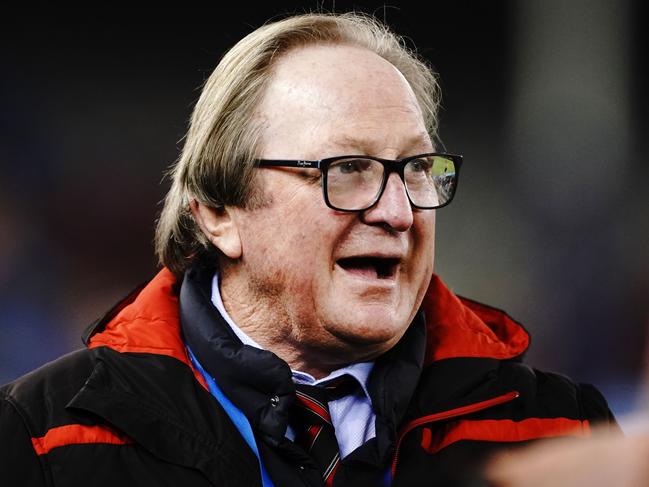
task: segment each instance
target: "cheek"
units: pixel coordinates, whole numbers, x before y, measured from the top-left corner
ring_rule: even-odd
[[[435,238],[435,215],[434,210],[424,213],[418,213],[414,225],[412,236],[414,241],[413,244],[417,251],[420,253],[434,254]]]
[[[263,268],[267,272],[271,272],[277,276],[281,275],[284,281],[304,282],[315,272],[315,268],[319,266],[326,266],[329,259],[326,254],[326,250],[328,235],[326,228],[314,218],[303,216],[298,219],[293,215],[274,212],[248,221],[243,222],[244,228],[242,232],[243,252],[243,259],[252,265],[258,266],[258,272]]]
[[[417,222],[413,237],[415,252],[413,263],[416,268],[413,273],[417,280],[426,281],[418,284],[427,288],[427,286],[432,274],[434,265],[435,237],[435,213],[428,215],[423,215]]]

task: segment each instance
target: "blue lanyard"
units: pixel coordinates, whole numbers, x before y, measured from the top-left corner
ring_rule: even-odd
[[[189,347],[187,346],[188,353],[193,364],[203,377],[207,383],[210,392],[220,404],[226,412],[244,439],[258,459],[260,467],[262,483],[263,487],[274,487],[274,486],[261,460],[256,441],[249,422],[243,412],[230,401],[219,387],[213,377],[205,371]]]

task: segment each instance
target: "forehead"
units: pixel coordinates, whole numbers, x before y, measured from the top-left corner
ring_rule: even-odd
[[[301,157],[322,158],[346,152],[383,154],[390,151],[425,149],[430,149],[430,142],[416,97],[403,75],[389,62],[367,49],[342,45],[315,45],[292,50],[281,57],[273,68],[271,79],[257,113],[262,125],[262,145],[264,157]]]

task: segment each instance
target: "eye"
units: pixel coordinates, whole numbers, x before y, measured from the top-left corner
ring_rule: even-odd
[[[431,161],[426,159],[416,159],[409,162],[412,172],[430,172],[432,165],[433,165]]]
[[[346,174],[359,173],[366,172],[371,166],[373,161],[365,159],[348,159],[335,164],[334,168],[342,174]]]

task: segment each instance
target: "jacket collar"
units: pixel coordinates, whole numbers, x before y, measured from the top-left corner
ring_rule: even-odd
[[[456,295],[447,288],[437,275],[433,275],[422,304],[427,324],[426,365],[445,359],[465,357],[476,358],[488,358],[502,360],[520,358],[529,347],[529,335],[522,325],[515,321],[503,311]]]
[[[210,301],[210,285],[213,272],[200,267],[194,267],[186,272],[180,291],[180,318],[182,331],[185,340],[202,365],[214,378],[227,397],[244,412],[254,429],[260,432],[275,445],[284,437],[288,420],[288,412],[292,404],[295,391],[289,366],[272,352],[242,344]]]

